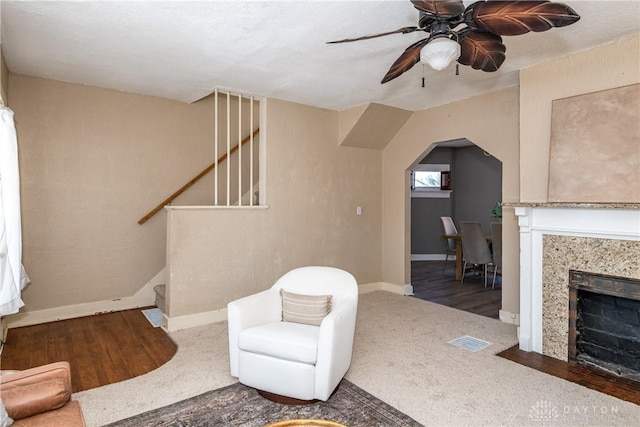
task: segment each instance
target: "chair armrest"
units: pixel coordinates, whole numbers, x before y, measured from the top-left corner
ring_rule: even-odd
[[[62,407],[71,399],[71,391],[70,365],[66,362],[57,362],[46,365],[17,372],[0,377],[0,394],[9,415],[15,419],[25,418],[33,415]]]
[[[0,376],[0,383],[2,391],[21,386],[38,383],[48,380],[52,380],[57,379],[62,380],[67,383],[70,388],[71,382],[70,367],[69,362],[57,362],[37,367],[15,372],[6,375]]]
[[[228,303],[228,320],[238,326],[241,330],[262,324],[281,320],[282,303],[279,291],[274,289],[269,289],[234,301]]]
[[[343,302],[340,306],[336,307],[323,320],[320,326],[316,367],[316,398],[326,400],[347,371],[350,365],[352,356],[357,310],[357,299],[351,299]]]
[[[238,342],[238,337],[242,330],[255,326],[267,323],[280,321],[282,308],[281,298],[278,290],[271,288],[270,289],[230,302],[227,307],[228,326],[229,334],[229,347],[231,375],[238,378],[238,359],[239,355]]]

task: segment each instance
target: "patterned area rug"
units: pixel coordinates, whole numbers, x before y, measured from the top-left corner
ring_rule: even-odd
[[[110,424],[106,427],[183,427],[226,426],[250,426],[261,427],[274,422],[293,419],[320,419],[329,420],[353,427],[387,426],[392,427],[420,427],[419,423],[358,387],[344,378],[328,401],[299,406],[278,404],[263,398],[255,390],[238,383],[202,394],[165,407]]]

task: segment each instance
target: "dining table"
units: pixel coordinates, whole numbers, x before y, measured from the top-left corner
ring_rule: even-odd
[[[456,280],[462,280],[463,274],[463,253],[462,236],[460,232],[455,234],[444,234],[440,236],[444,239],[451,239],[455,241],[455,249],[456,253],[455,266],[455,276]],[[491,243],[492,240],[491,235],[486,235],[485,237],[488,243]]]

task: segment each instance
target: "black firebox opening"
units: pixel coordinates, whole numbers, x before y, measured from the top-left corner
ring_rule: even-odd
[[[617,296],[608,295],[579,290],[577,295],[576,320],[576,361],[583,364],[595,366],[636,381],[640,381],[640,301]]]

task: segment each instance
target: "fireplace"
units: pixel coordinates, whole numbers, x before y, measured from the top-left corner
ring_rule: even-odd
[[[520,231],[520,313],[519,346],[521,350],[537,352],[564,361],[569,360],[569,271],[574,270],[631,279],[640,279],[640,203],[616,204],[536,203],[515,205]]]
[[[640,280],[570,270],[569,275],[569,286],[568,359],[581,364],[599,368],[635,381],[640,381]]]

